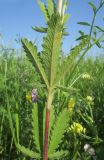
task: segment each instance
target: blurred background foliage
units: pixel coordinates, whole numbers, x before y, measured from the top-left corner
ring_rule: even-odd
[[[55,114],[57,115],[60,110],[64,107],[68,107],[68,103],[74,104],[72,109],[68,132],[66,132],[60,145],[59,144],[59,149],[64,148],[69,150],[69,159],[73,159],[79,157],[82,159],[91,159],[85,153],[83,148],[84,144],[88,143],[92,145],[95,149],[99,160],[102,160],[102,156],[104,156],[104,95],[104,55],[95,58],[89,57],[82,60],[80,64],[77,68],[73,76],[75,80],[75,78],[82,74],[81,78],[77,81],[73,87],[76,89],[71,92],[61,92],[60,90],[57,92],[53,103],[54,103],[56,111]],[[23,155],[16,150],[10,130],[8,122],[8,116],[6,107],[7,103],[6,92],[5,88],[7,87],[7,90],[12,113],[15,117],[15,113],[19,113],[20,129],[20,139],[27,147],[28,143],[33,149],[33,145],[30,127],[32,105],[31,104],[26,97],[27,94],[30,93],[33,88],[36,88],[38,92],[39,102],[42,106],[46,101],[46,96],[42,89],[44,87],[39,77],[30,63],[23,52],[18,56],[17,55],[15,50],[7,51],[9,50],[0,51],[0,159],[3,160],[27,159],[29,158]],[[86,134],[79,135],[74,133],[70,131],[70,127],[74,122],[79,122],[82,126],[86,128]],[[92,100],[87,98],[85,97],[92,97]],[[85,75],[90,75],[90,79],[88,76]],[[72,99],[73,103],[69,100]]]

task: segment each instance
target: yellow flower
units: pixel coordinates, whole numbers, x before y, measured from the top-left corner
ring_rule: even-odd
[[[88,74],[83,74],[82,77],[84,79],[91,80],[93,78]]]
[[[69,111],[72,111],[75,105],[75,100],[72,98],[71,97],[68,103],[68,107]]]
[[[71,125],[70,130],[73,131],[75,133],[81,134],[79,133],[85,133],[86,129],[80,124],[75,122]]]
[[[30,102],[32,101],[32,98],[30,94],[28,92],[26,95],[26,100]]]

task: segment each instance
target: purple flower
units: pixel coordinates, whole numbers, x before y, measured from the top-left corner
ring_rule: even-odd
[[[31,93],[31,98],[33,103],[37,102],[38,100],[37,89],[33,89]]]

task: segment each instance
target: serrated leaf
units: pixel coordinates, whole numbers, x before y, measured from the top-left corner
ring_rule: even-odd
[[[44,38],[43,46],[43,50],[42,54],[43,64],[45,71],[47,75],[50,86],[52,86],[52,88],[55,84],[56,79],[58,70],[59,58],[60,51],[61,47],[62,34],[63,28],[61,20],[61,16],[60,18],[59,14],[53,14],[48,24],[47,36],[45,37]]]
[[[50,17],[54,12],[54,1],[52,0],[47,0],[48,10]]]
[[[32,65],[36,66],[35,67],[38,71],[38,72],[46,85],[46,86],[48,90],[49,84],[47,78],[41,63],[38,55],[36,46],[34,46],[32,42],[27,40],[28,39],[22,39],[22,42],[21,40],[24,49],[26,53],[27,57],[28,57],[32,64]]]
[[[65,81],[69,78],[72,71],[73,67],[76,63],[76,61],[78,57],[81,53],[84,48],[85,48],[88,43],[88,35],[86,38],[84,37],[79,44],[72,48],[70,52],[66,58],[64,58],[64,62],[63,60],[61,67],[59,68],[61,68],[60,75],[60,79],[64,80],[65,78]]]
[[[76,72],[75,71],[77,68],[80,62],[88,51],[90,50],[95,43],[93,44],[92,44],[88,47],[86,47],[84,51],[82,53],[80,57],[74,66],[71,72],[70,77],[68,77],[67,82],[68,83],[72,77],[74,75],[72,74]],[[89,35],[86,39],[86,42],[88,43],[85,43],[86,45],[89,44],[89,43],[91,39],[91,37]],[[97,41],[96,40],[96,42],[97,42]]]
[[[53,127],[55,123],[55,114],[53,106],[52,106],[50,114],[50,118],[49,131],[49,142],[50,144],[50,139],[53,128]]]
[[[36,102],[33,106],[32,113],[32,121],[33,119],[32,123],[33,129],[32,130],[34,142],[35,145],[37,150],[40,152],[40,148],[39,139],[39,127],[38,114],[38,106]]]
[[[87,22],[78,22],[77,24],[83,25],[85,26],[89,26],[91,25]]]
[[[87,3],[91,6],[94,12],[95,14],[96,12],[96,6],[91,2]]]
[[[18,149],[20,151],[24,154],[32,158],[40,159],[40,154],[37,153],[30,150],[30,149],[20,145],[21,144],[17,144],[16,146]]]
[[[51,154],[47,157],[50,157],[48,158],[52,160],[53,159],[60,159],[66,157],[68,155],[69,151],[65,151],[61,150],[62,151],[58,151],[52,154]]]
[[[40,0],[39,0],[38,5],[39,3],[39,6],[45,17],[46,21],[50,20],[49,19],[49,15],[48,10],[44,3]]]
[[[43,156],[43,152],[44,140],[45,124],[45,115],[43,114],[47,114],[46,113],[44,108],[46,108],[42,106],[44,104],[42,102],[42,105],[40,103],[38,106],[38,116],[39,130],[39,142],[40,144],[41,156]]]
[[[65,133],[68,123],[69,119],[69,114],[67,109],[64,109],[58,116],[56,120],[56,122],[53,129],[50,142],[49,147],[48,154],[53,154],[58,147],[59,143],[60,143],[64,133]]]
[[[47,33],[47,28],[41,27],[32,27],[32,29],[38,32],[45,33]]]

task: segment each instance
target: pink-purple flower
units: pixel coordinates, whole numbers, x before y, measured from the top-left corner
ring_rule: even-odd
[[[33,89],[31,93],[31,98],[33,103],[37,102],[38,100],[38,98],[37,89]]]

